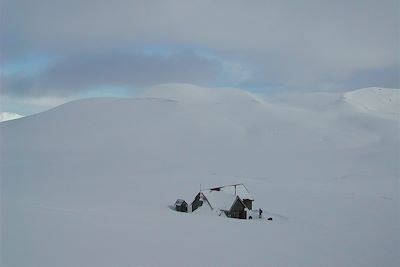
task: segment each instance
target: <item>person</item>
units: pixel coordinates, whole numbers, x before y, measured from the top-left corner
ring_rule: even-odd
[[[263,212],[261,208],[259,210],[259,218],[262,218],[262,214]]]

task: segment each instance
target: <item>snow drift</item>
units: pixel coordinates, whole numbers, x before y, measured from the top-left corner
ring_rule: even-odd
[[[397,117],[378,116],[355,110],[348,100],[349,93],[342,97],[325,95],[324,99],[333,98],[320,104],[316,95],[312,106],[312,95],[302,105],[263,100],[238,89],[212,89],[187,85],[172,84],[154,87],[139,98],[128,99],[102,98],[74,101],[43,113],[0,124],[1,154],[1,265],[6,266],[133,266],[137,265],[226,266],[278,266],[297,265],[395,266],[400,264],[398,255],[399,235],[399,130]],[[174,212],[167,207],[180,197],[190,203],[199,191],[199,185],[208,186],[238,183],[245,183],[266,216],[274,216],[274,222],[247,221]],[[362,103],[362,97],[350,94],[353,102]],[[379,113],[387,110],[375,109]]]

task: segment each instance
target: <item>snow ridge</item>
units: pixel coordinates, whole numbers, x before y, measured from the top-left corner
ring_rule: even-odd
[[[0,122],[5,121],[17,119],[23,117],[22,115],[10,112],[0,112]]]
[[[375,87],[365,88],[345,93],[344,96],[344,100],[348,103],[355,107],[357,110],[378,115],[399,117],[400,113],[400,89],[381,88]]]

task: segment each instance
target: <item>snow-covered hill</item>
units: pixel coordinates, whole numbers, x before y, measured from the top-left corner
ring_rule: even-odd
[[[356,108],[361,111],[368,112],[379,115],[394,116],[399,118],[400,114],[400,90],[396,89],[380,88],[373,87],[371,88],[366,88],[353,91],[344,94],[345,100]]]
[[[143,97],[154,98],[160,98],[173,100],[189,104],[202,104],[200,105],[209,104],[237,104],[244,103],[241,105],[247,105],[252,102],[262,102],[262,100],[246,91],[235,88],[223,88],[215,89],[192,85],[190,84],[162,84],[149,89],[143,95]]]
[[[22,117],[24,116],[15,113],[9,112],[0,112],[0,122],[4,121],[17,119]]]
[[[324,95],[307,96],[307,101],[284,100],[269,102],[238,89],[213,89],[181,84],[170,84],[152,88],[139,98],[127,99],[107,98],[87,99],[67,103],[47,112],[0,124],[1,150],[1,265],[70,266],[135,266],[139,265],[200,266],[395,266],[400,264],[398,255],[399,237],[399,130],[397,117],[386,117],[358,111],[349,105],[348,96]],[[236,182],[244,183],[255,199],[254,206],[263,208],[264,212],[274,218],[273,222],[260,220],[246,221],[174,212],[167,207],[179,197],[191,202],[201,186],[231,184]],[[359,103],[364,100],[354,95]]]

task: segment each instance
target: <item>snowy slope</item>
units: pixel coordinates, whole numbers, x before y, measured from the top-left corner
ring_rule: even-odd
[[[143,97],[148,97],[161,98],[179,101],[182,103],[193,104],[202,104],[200,105],[209,104],[238,104],[247,105],[251,103],[263,102],[263,101],[250,93],[246,91],[235,88],[221,88],[215,89],[192,85],[190,84],[162,84],[149,89],[143,95]]]
[[[371,88],[366,88],[353,91],[345,93],[344,96],[345,100],[356,108],[360,111],[368,112],[379,115],[393,116],[398,117],[400,116],[400,90],[398,89],[378,88],[375,87]]]
[[[24,116],[15,113],[9,112],[0,112],[0,122],[10,120],[17,119],[22,117]]]
[[[400,264],[398,253],[399,239],[399,152],[400,146],[398,120],[359,112],[340,97],[332,96],[335,100],[316,105],[308,103],[300,105],[265,101],[238,89],[212,89],[188,85],[170,84],[152,88],[140,98],[127,99],[107,98],[87,99],[68,103],[43,113],[0,124],[1,166],[1,266],[8,266],[156,266],[360,266],[396,266]],[[212,216],[174,212],[167,207],[180,197],[191,203],[201,183],[202,187],[236,183],[244,183],[255,199],[254,208],[261,207],[274,221],[244,221]]]

